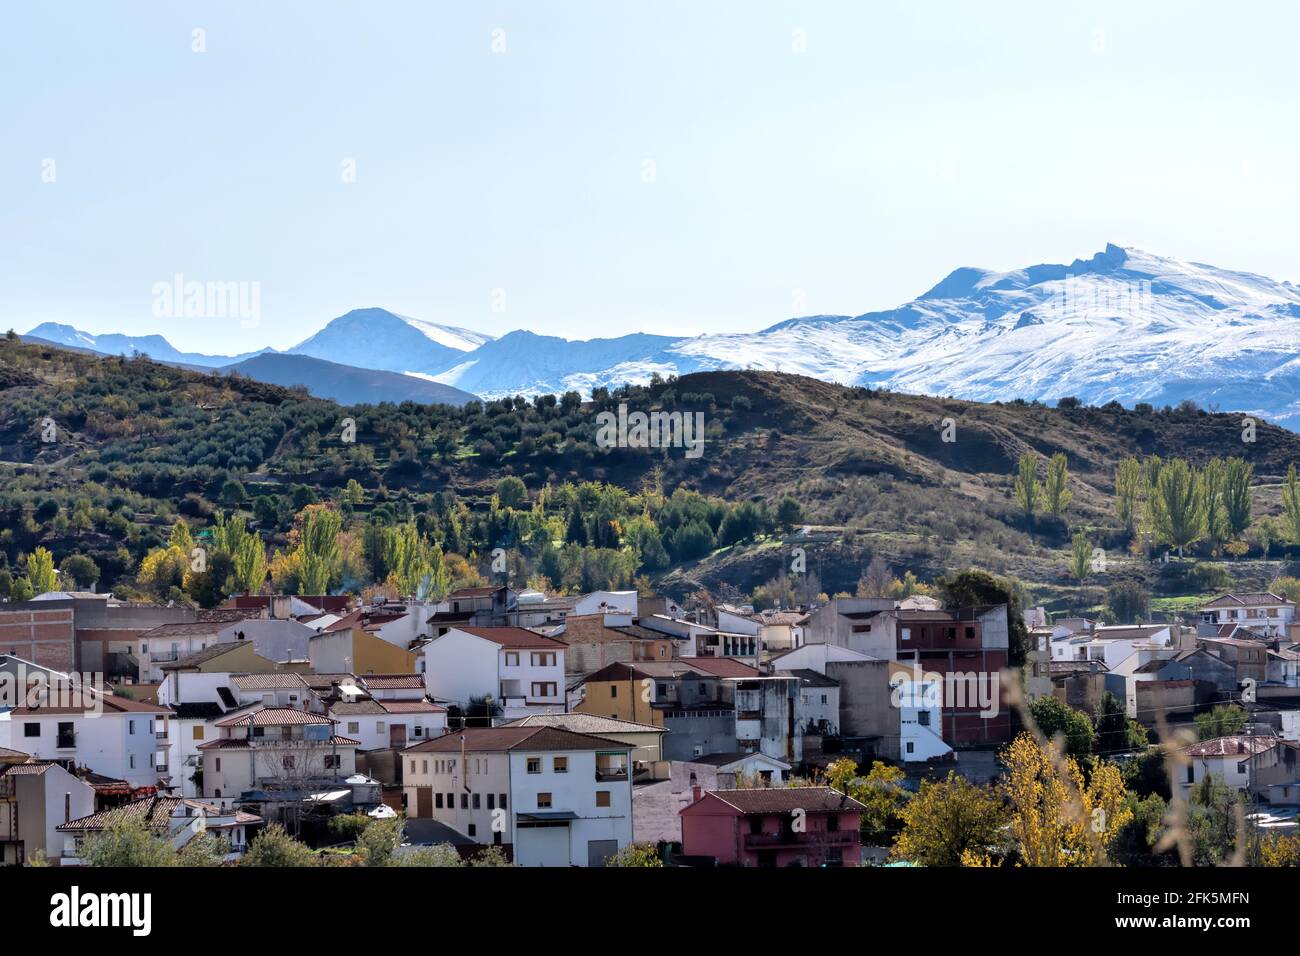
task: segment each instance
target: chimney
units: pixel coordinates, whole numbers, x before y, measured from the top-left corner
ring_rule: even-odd
[[[699,802],[702,797],[702,792],[701,788],[698,784],[692,785],[692,803]]]

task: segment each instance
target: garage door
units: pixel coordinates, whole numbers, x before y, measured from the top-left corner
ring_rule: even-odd
[[[519,827],[516,831],[515,854],[516,862],[522,866],[535,866],[566,867],[570,865],[569,839],[569,828],[565,826],[551,826],[547,827]]]
[[[589,840],[588,845],[588,867],[603,867],[610,856],[616,855],[618,851],[618,840]]]

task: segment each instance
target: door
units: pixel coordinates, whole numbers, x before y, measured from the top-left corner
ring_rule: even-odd
[[[402,748],[406,746],[407,734],[407,729],[405,724],[393,724],[389,726],[390,740],[390,747]]]
[[[432,792],[431,788],[425,787],[421,787],[416,790],[416,811],[415,816],[419,818],[428,818],[432,817]]]
[[[618,853],[618,840],[588,840],[588,867],[604,867],[607,860]]]

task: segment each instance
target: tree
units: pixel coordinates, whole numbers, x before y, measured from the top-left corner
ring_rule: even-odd
[[[1225,498],[1226,467],[1223,460],[1217,457],[1210,460],[1200,472],[1201,495],[1204,503],[1205,517],[1204,534],[1215,545],[1227,539],[1229,535]]]
[[[658,854],[654,845],[647,843],[629,843],[612,856],[606,860],[605,867],[612,867],[660,868],[664,866],[663,860]]]
[[[38,546],[34,551],[27,556],[26,562],[27,578],[35,595],[39,595],[55,590],[56,584],[53,556],[47,549]]]
[[[85,865],[95,867],[170,867],[178,865],[176,850],[170,841],[146,827],[140,818],[122,814],[112,820],[99,832],[90,834],[81,842],[80,857]]]
[[[1026,598],[1022,585],[1013,578],[1001,578],[979,569],[969,569],[940,577],[936,582],[937,589],[945,604],[950,608],[1006,604],[1010,639],[1009,662],[1013,667],[1024,663],[1029,637],[1023,614]]]
[[[267,570],[266,554],[260,536],[256,533],[251,533],[242,539],[233,558],[232,576],[236,591],[254,594],[260,593],[266,578]]]
[[[1064,738],[1066,754],[1081,757],[1092,752],[1094,740],[1093,724],[1086,714],[1070,707],[1063,701],[1053,696],[1044,696],[1034,701],[1030,706],[1030,714],[1041,733],[1050,740],[1060,735]]]
[[[857,598],[881,598],[888,597],[892,580],[892,575],[888,566],[879,554],[872,558],[859,580],[857,587]]]
[[[515,509],[525,508],[527,504],[527,488],[523,481],[515,476],[507,476],[498,481],[496,487],[496,494],[501,508]]]
[[[242,866],[263,867],[309,867],[318,865],[317,855],[306,845],[290,837],[281,825],[277,823],[268,826],[254,838],[240,862]]]
[[[408,852],[396,854],[390,865],[405,867],[461,867],[466,864],[459,853],[451,843],[445,843],[432,846],[414,848]]]
[[[975,785],[951,771],[943,782],[922,781],[918,792],[902,809],[903,828],[891,852],[894,859],[907,860],[926,866],[960,866],[965,853],[985,853],[1003,843],[1003,827],[1007,820],[1006,810],[998,794],[990,787]]]
[[[1261,864],[1266,867],[1300,867],[1300,834],[1291,834],[1273,833],[1265,836],[1261,842]]]
[[[60,571],[63,578],[65,589],[84,589],[93,586],[100,576],[100,570],[98,566],[90,557],[80,554],[74,554],[66,556],[60,566]]]
[[[349,478],[341,494],[340,500],[345,503],[354,506],[364,502],[365,496],[364,488],[360,484],[355,478]]]
[[[1036,459],[1032,452],[1026,452],[1019,457],[1017,473],[1014,484],[1014,495],[1028,521],[1032,524],[1043,489],[1036,478]]]
[[[1068,460],[1066,454],[1058,452],[1053,455],[1048,464],[1046,480],[1044,486],[1044,493],[1048,512],[1054,517],[1060,518],[1072,499],[1072,494],[1068,487]]]
[[[1091,545],[1084,533],[1081,531],[1072,536],[1069,569],[1072,576],[1081,583],[1090,575],[1092,550]]]
[[[1240,536],[1251,523],[1251,512],[1252,496],[1250,483],[1253,476],[1253,466],[1239,458],[1231,458],[1226,462],[1223,496],[1227,525],[1230,537]]]
[[[1294,544],[1300,544],[1300,477],[1298,477],[1296,468],[1293,464],[1288,467],[1286,479],[1282,489],[1282,498],[1284,509],[1284,526],[1286,530],[1288,540]]]
[[[1095,722],[1095,747],[1098,754],[1111,754],[1144,749],[1148,746],[1147,731],[1142,725],[1128,716],[1124,707],[1114,695],[1107,690],[1100,703]]]
[[[338,512],[328,507],[317,505],[308,505],[301,513],[302,523],[298,546],[294,553],[299,563],[299,593],[314,595],[328,593],[329,586],[339,567],[341,554],[338,538],[341,528],[341,518]]]
[[[789,495],[784,495],[778,502],[776,510],[776,522],[787,534],[792,532],[796,526],[800,524],[803,519],[803,507],[796,499]]]
[[[368,822],[360,832],[357,838],[357,852],[364,866],[373,867],[389,866],[393,864],[395,854],[402,841],[402,820],[396,816],[386,819],[375,819]]]
[[[1087,866],[1104,864],[1106,845],[1132,816],[1126,805],[1127,794],[1118,768],[1104,760],[1094,767],[1087,785],[1075,759],[1058,757],[1051,740],[1040,742],[1027,732],[1019,734],[1002,756],[1008,769],[1003,789],[1011,809],[1010,830],[1024,865],[1034,867]]]
[[[1248,719],[1248,711],[1235,704],[1216,706],[1210,711],[1197,714],[1194,721],[1199,741],[1238,735]]]
[[[1206,534],[1206,508],[1201,480],[1183,459],[1174,459],[1162,465],[1150,502],[1151,518],[1157,538],[1177,549],[1181,557],[1184,549]]]
[[[1142,469],[1137,457],[1129,456],[1121,461],[1117,469],[1115,478],[1116,498],[1116,515],[1127,533],[1131,535],[1136,529],[1139,519],[1139,512],[1143,481]]]
[[[1113,622],[1119,624],[1139,623],[1147,618],[1150,606],[1150,594],[1139,581],[1132,579],[1123,579],[1113,583],[1107,590],[1105,601]]]

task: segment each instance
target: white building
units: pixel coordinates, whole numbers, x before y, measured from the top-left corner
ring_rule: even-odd
[[[20,865],[42,853],[51,861],[62,855],[64,839],[58,832],[59,825],[94,812],[95,790],[56,763],[41,761],[0,766],[0,865]]]
[[[257,705],[215,721],[213,725],[220,736],[201,745],[203,793],[205,799],[231,801],[252,790],[295,791],[341,781],[355,773],[355,751],[359,741],[334,733],[335,721],[320,715],[289,708],[271,708]]]
[[[1190,759],[1184,771],[1185,777],[1178,782],[1185,792],[1211,775],[1239,790],[1251,790],[1259,786],[1261,773],[1279,765],[1282,757],[1287,756],[1283,749],[1297,747],[1279,737],[1238,735],[1201,741],[1187,747],[1182,751]]]
[[[339,701],[329,705],[328,716],[335,720],[341,733],[358,741],[358,750],[364,751],[392,747],[404,747],[444,733],[447,727],[447,709],[426,700],[381,700],[369,698],[355,701]]]
[[[475,698],[490,697],[500,706],[506,719],[522,717],[532,713],[563,712],[566,708],[565,685],[565,643],[521,628],[457,626],[425,645],[423,651],[425,686],[435,700],[466,706]]]
[[[1285,635],[1289,624],[1295,620],[1296,604],[1285,597],[1269,592],[1224,593],[1201,609],[1203,623],[1216,625],[1237,624],[1267,635]]]
[[[923,761],[944,756],[952,752],[952,747],[944,741],[941,735],[945,682],[942,675],[899,663],[891,667],[890,679],[891,703],[898,709],[900,729],[900,756],[906,762]]]
[[[73,699],[53,690],[41,701],[0,712],[0,746],[28,753],[35,759],[52,760],[84,767],[104,776],[125,781],[135,788],[158,786],[160,774],[167,773],[169,709],[80,688]]]
[[[403,778],[408,816],[433,819],[482,844],[510,845],[515,863],[525,866],[599,866],[632,840],[631,745],[553,727],[511,726],[460,730],[404,750]]]

